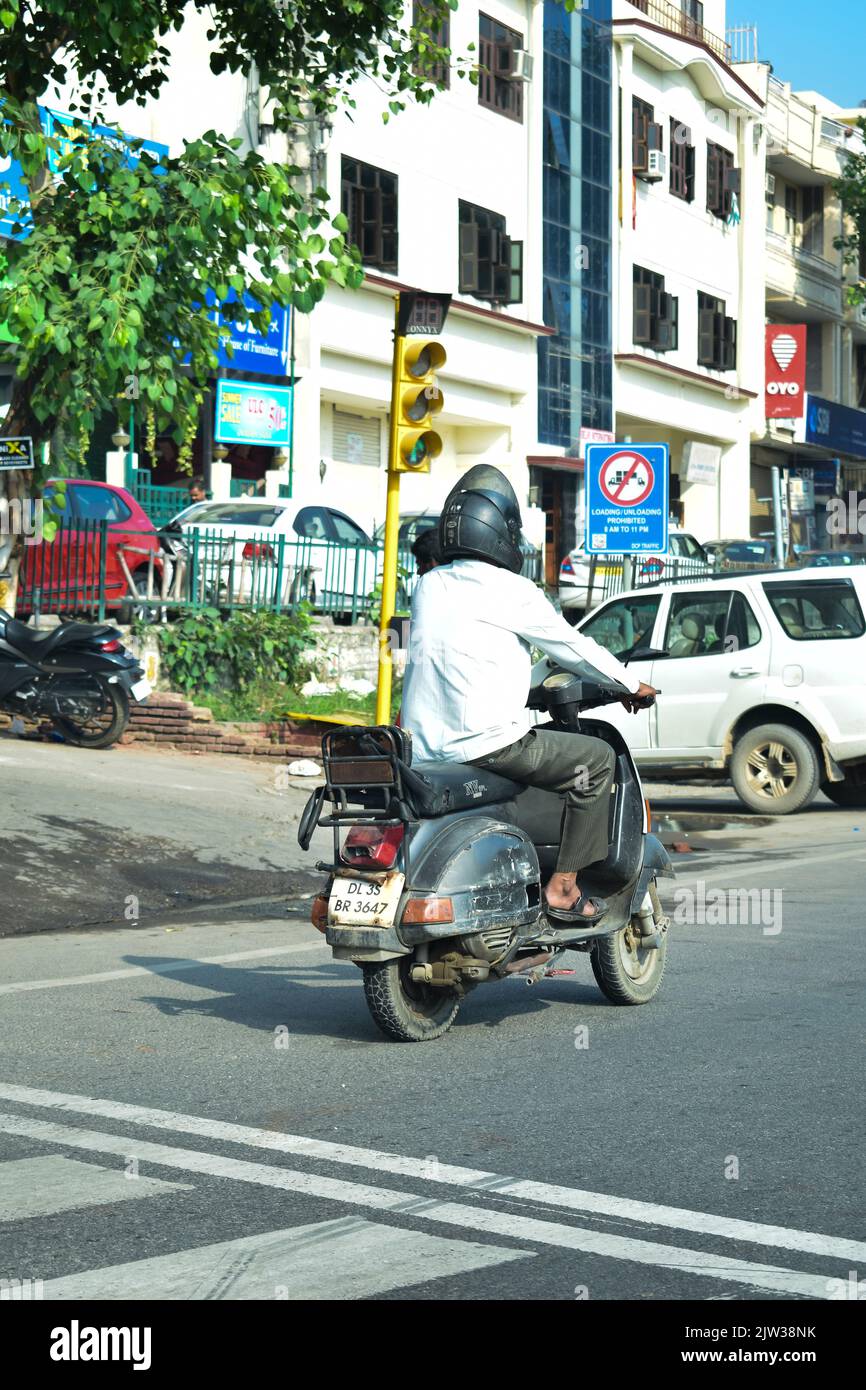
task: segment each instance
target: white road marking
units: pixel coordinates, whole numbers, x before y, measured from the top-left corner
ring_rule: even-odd
[[[762,865],[751,862],[739,865],[734,863],[702,875],[699,864],[693,869],[690,864],[685,873],[675,875],[677,880],[698,879],[705,881],[725,880],[733,877],[744,876],[750,877],[772,873],[783,875],[801,868],[809,868],[822,865],[832,861],[861,858],[866,864],[866,849],[862,848],[843,851],[832,854],[772,861]],[[660,886],[661,892],[671,880],[661,880]]]
[[[137,966],[73,976],[13,982],[0,985],[0,995],[99,983],[138,976],[166,975],[197,970],[213,964],[226,964],[238,961],[278,955],[321,951],[330,949],[324,941],[313,940],[309,944],[298,943],[196,958],[181,958],[144,967]]]
[[[347,1145],[115,1101],[0,1083],[0,1100],[101,1118],[213,1140],[395,1174],[441,1185],[483,1189],[497,1195],[554,1206],[756,1244],[846,1260],[866,1262],[866,1243],[849,1239],[700,1212],[508,1176],[385,1151]]]
[[[391,1290],[535,1256],[533,1251],[445,1238],[403,1228],[370,1223],[359,1217],[350,1217],[279,1230],[90,1271],[45,1282],[43,1297],[50,1300],[274,1300],[349,1300],[366,1298]]]
[[[828,1276],[729,1258],[715,1253],[660,1244],[486,1208],[417,1195],[188,1149],[137,1141],[133,1150],[139,1161],[186,1172],[250,1183],[379,1211],[387,1211],[422,1222],[433,1222],[528,1243],[582,1252],[812,1299],[829,1298]],[[95,1152],[128,1155],[130,1139],[18,1115],[0,1114],[0,1131],[43,1142]]]
[[[107,1168],[93,1164],[80,1162],[57,1155],[37,1155],[30,1158],[0,1162],[0,1222],[60,1213],[68,1210],[192,1189],[187,1185],[150,1178],[128,1176],[122,1167]]]

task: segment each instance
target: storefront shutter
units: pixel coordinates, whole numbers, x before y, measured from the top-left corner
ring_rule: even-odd
[[[381,432],[379,417],[365,417],[342,411],[335,408],[333,414],[333,458],[338,461],[354,464],[365,464],[378,467],[381,461]]]

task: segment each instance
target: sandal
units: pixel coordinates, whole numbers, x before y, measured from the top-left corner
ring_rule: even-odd
[[[558,909],[545,905],[545,914],[551,921],[559,923],[580,924],[591,926],[595,924],[604,916],[608,909],[608,902],[602,898],[590,898],[582,894],[571,910]],[[587,903],[593,907],[593,911],[590,915],[583,913],[582,909]]]

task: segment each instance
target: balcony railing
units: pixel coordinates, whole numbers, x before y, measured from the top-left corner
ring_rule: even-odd
[[[630,0],[631,4],[655,24],[669,32],[682,36],[696,39],[705,44],[717,57],[726,62],[731,61],[731,49],[726,40],[708,30],[686,10],[666,0]]]

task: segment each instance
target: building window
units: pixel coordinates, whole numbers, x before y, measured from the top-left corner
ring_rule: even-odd
[[[648,168],[648,155],[650,150],[661,150],[663,146],[662,126],[654,121],[654,107],[638,97],[633,97],[632,113],[633,119],[633,145],[632,154],[633,174],[646,173]]]
[[[807,323],[806,354],[806,390],[818,394],[822,394],[823,382],[823,335],[821,323]]]
[[[678,343],[678,299],[665,291],[663,276],[635,265],[633,269],[633,336],[635,344],[649,347],[660,352],[676,350]]]
[[[343,155],[342,160],[341,207],[349,223],[349,240],[360,248],[363,265],[396,273],[398,258],[397,203],[397,176]]]
[[[820,185],[803,187],[802,192],[802,223],[801,244],[803,249],[819,257],[824,256],[824,188]]]
[[[682,0],[683,20],[683,33],[692,37],[703,38],[703,21],[704,7],[701,0]]]
[[[785,188],[785,231],[787,236],[794,239],[798,236],[799,222],[799,205],[798,190],[796,186],[788,184]]]
[[[708,141],[707,152],[707,209],[720,219],[727,218],[731,210],[732,195],[737,189],[739,178],[739,170],[735,169],[733,154],[727,149]]]
[[[508,238],[504,216],[462,201],[459,201],[459,264],[458,287],[460,293],[467,293],[494,303],[505,304],[520,303],[523,297],[523,242]]]
[[[515,52],[523,49],[523,36],[517,31],[511,29],[482,13],[479,17],[479,41],[480,57],[478,91],[479,104],[519,122],[523,122],[523,81],[515,76]]]
[[[736,320],[725,315],[725,302],[699,291],[698,298],[699,332],[698,351],[698,361],[700,365],[723,371],[736,369],[737,325]]]
[[[413,0],[413,25],[437,47],[446,49],[450,47],[450,18],[431,15],[429,5],[422,0]],[[446,89],[450,87],[450,68],[447,61],[432,61],[422,54],[415,65],[415,74]]]
[[[691,139],[691,130],[682,123],[670,118],[670,193],[690,203],[694,199],[695,149]]]

